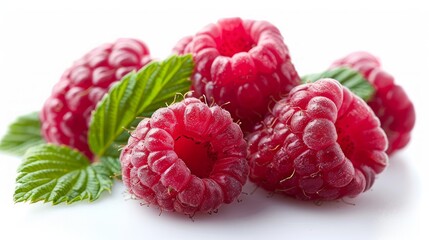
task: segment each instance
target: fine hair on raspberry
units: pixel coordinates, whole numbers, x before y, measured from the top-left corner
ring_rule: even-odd
[[[148,204],[158,206],[161,210],[174,211],[191,215],[197,212],[214,212],[223,204],[233,202],[240,194],[248,176],[249,169],[246,157],[246,146],[241,129],[232,119],[229,113],[218,106],[209,106],[195,98],[187,98],[182,101],[160,109],[154,112],[152,117],[142,120],[131,134],[128,143],[123,149],[121,155],[122,175],[124,183],[131,194]]]

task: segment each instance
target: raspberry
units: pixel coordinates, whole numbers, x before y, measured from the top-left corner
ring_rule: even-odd
[[[372,84],[376,91],[374,96],[368,103],[380,120],[382,127],[386,133],[388,139],[389,145],[387,152],[390,155],[396,151],[405,147],[410,142],[411,132],[415,123],[415,112],[413,104],[401,86],[395,84],[394,79],[390,74],[382,70],[381,65],[377,58],[369,53],[363,52],[355,52],[334,62],[331,68],[345,66],[349,67],[361,73],[367,81]]]
[[[54,87],[51,95],[46,101],[42,109],[40,116],[42,124],[42,133],[46,141],[54,143],[67,145],[78,149],[90,158],[93,158],[87,142],[87,134],[92,110],[94,110],[97,103],[115,82],[119,80],[130,71],[137,70],[150,61],[148,49],[145,44],[137,40],[131,39],[120,39],[112,44],[106,44],[92,50],[79,60],[63,74],[60,80]]]
[[[238,197],[247,179],[249,170],[246,158],[246,143],[243,138],[243,134],[239,126],[233,122],[229,113],[218,106],[209,107],[198,99],[192,98],[187,98],[183,101],[157,110],[150,119],[145,119],[141,121],[129,139],[128,144],[121,153],[122,177],[129,192],[149,204],[157,205],[160,209],[168,211],[175,211],[191,215],[198,211],[214,211],[223,203],[230,203]]]
[[[268,106],[283,95],[287,94],[292,88],[300,83],[300,79],[291,61],[289,52],[278,29],[270,23],[264,21],[244,20],[237,18],[220,19],[217,24],[209,25],[194,36],[182,39],[176,46],[173,51],[179,54],[192,53],[196,64],[195,72],[192,77],[192,84],[193,96],[199,97],[205,95],[209,100],[213,100],[230,112],[233,118],[242,121],[242,130],[248,130],[256,123],[260,122],[268,111]]]
[[[375,176],[385,168],[388,159],[385,150],[387,146],[387,141],[378,119],[364,101],[332,79],[323,79],[313,83],[306,84],[293,88],[288,97],[279,101],[257,130],[249,136],[249,150],[250,179],[268,190],[282,193],[286,195],[305,200],[332,200],[347,196],[353,197],[370,188],[374,182]]]

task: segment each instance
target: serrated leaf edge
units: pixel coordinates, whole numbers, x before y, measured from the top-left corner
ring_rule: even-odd
[[[45,168],[41,167],[36,171],[20,172],[16,180],[17,184],[14,195],[14,202],[28,202],[33,203],[41,201],[45,202],[50,202],[54,205],[64,202],[68,204],[87,199],[92,202],[100,197],[101,193],[105,191],[109,192],[113,184],[113,179],[109,174],[108,168],[102,162],[90,164],[89,160],[82,154],[76,150],[71,149],[65,146],[60,146],[49,144],[31,148],[26,154],[24,160],[18,170],[32,170],[27,165],[36,166],[39,160]],[[62,161],[66,163],[73,162],[70,158],[75,157],[77,161],[80,161],[81,165],[74,165],[66,164],[70,169],[62,169],[65,173],[56,178],[51,178],[46,176],[42,171],[50,171],[46,161],[50,159],[44,159],[44,156],[52,158],[59,157],[65,158],[57,161],[53,160],[57,164]],[[34,174],[40,174],[40,177],[35,178]]]

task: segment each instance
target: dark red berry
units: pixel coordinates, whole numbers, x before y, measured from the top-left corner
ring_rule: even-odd
[[[287,97],[278,102],[273,109],[256,131],[249,136],[248,156],[250,167],[250,179],[259,185],[271,191],[280,192],[299,199],[310,200],[331,200],[349,196],[355,196],[371,187],[377,174],[384,170],[388,160],[385,151],[387,147],[387,141],[378,119],[364,101],[332,79],[323,79],[315,82],[302,85],[294,88]]]
[[[128,144],[123,150],[121,156],[122,174],[123,180],[130,193],[150,204],[156,205],[163,210],[180,212],[191,215],[198,211],[208,212],[216,210],[222,203],[230,203],[238,197],[247,179],[249,169],[246,158],[246,146],[241,129],[232,119],[228,112],[217,106],[209,107],[196,98],[188,98],[183,101],[157,110],[150,119],[145,119],[141,121],[129,139]]]
[[[379,60],[368,52],[355,52],[334,62],[331,68],[347,66],[359,72],[375,87],[375,95],[368,103],[380,120],[381,126],[386,133],[389,143],[387,153],[391,154],[396,151],[403,148],[409,143],[411,136],[411,132],[414,126],[416,117],[414,107],[410,99],[401,86],[396,85],[393,77],[382,69]]]
[[[209,25],[192,37],[181,39],[173,51],[180,54],[192,53],[196,64],[196,68],[192,78],[192,85],[193,95],[198,97],[204,95],[208,98],[208,101],[214,100],[217,104],[222,106],[229,111],[234,119],[242,121],[242,128],[247,131],[256,123],[260,122],[268,111],[270,103],[288,93],[292,88],[300,83],[300,79],[291,61],[289,52],[278,29],[273,25],[265,21],[243,20],[239,18],[220,19],[218,23]]]
[[[133,39],[120,39],[111,44],[105,44],[89,52],[82,58],[73,64],[71,68],[67,69],[53,89],[51,96],[47,99],[42,109],[40,116],[42,124],[42,133],[46,141],[53,143],[67,145],[79,150],[92,159],[92,155],[87,142],[87,134],[92,111],[111,86],[125,75],[131,71],[139,69],[150,61],[149,50],[143,42]]]

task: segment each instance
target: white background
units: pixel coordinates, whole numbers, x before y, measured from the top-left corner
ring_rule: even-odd
[[[127,200],[123,183],[116,183],[111,194],[104,194],[97,202],[55,206],[44,204],[13,203],[14,181],[20,158],[0,153],[0,239],[229,239],[429,239],[427,223],[429,212],[428,108],[429,46],[429,8],[417,1],[300,1],[187,1],[89,1],[23,1],[1,0],[0,8],[0,135],[4,134],[8,124],[18,116],[39,109],[64,70],[87,51],[98,45],[122,37],[137,37],[147,43],[154,57],[161,59],[166,57],[178,39],[194,33],[207,24],[223,17],[239,16],[244,18],[269,20],[280,29],[291,52],[293,61],[300,74],[322,71],[334,60],[352,51],[361,50],[369,51],[381,58],[385,69],[396,77],[396,82],[403,86],[415,104],[418,117],[412,140],[408,147],[391,158],[390,166],[378,178],[373,188],[357,198],[325,203],[319,206],[311,202],[302,202],[278,196],[271,197],[259,188],[254,194],[240,196],[241,202],[222,207],[216,215],[196,215],[193,221],[185,216],[165,212],[160,215],[155,207],[140,206],[139,201]],[[255,188],[251,183],[244,188],[249,194]]]

